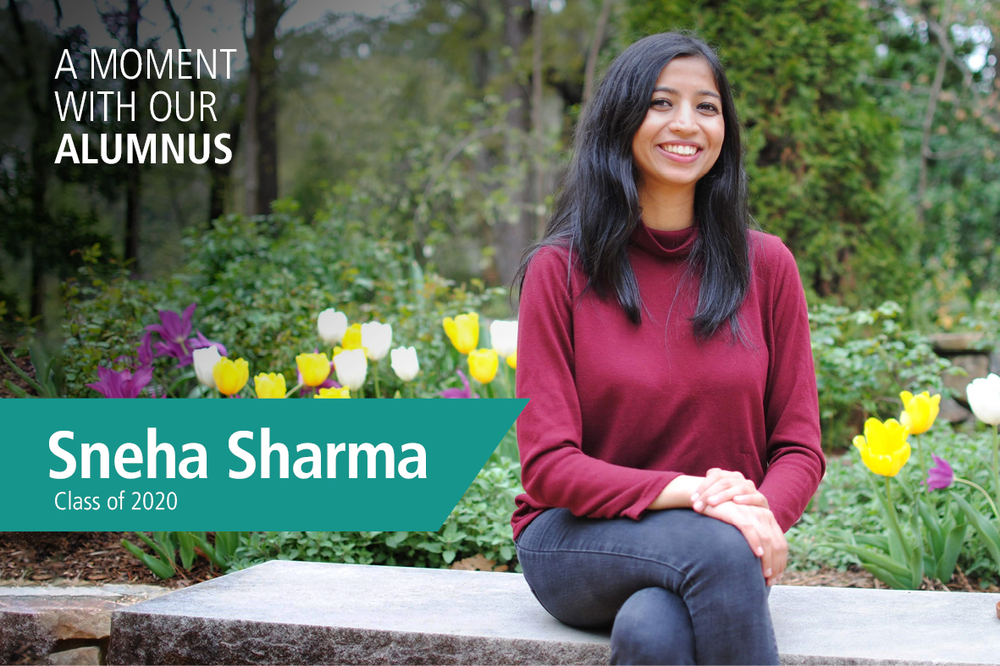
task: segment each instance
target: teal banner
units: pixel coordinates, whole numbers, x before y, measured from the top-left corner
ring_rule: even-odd
[[[405,400],[153,400],[0,400],[0,419],[4,424],[0,445],[0,531],[245,531],[250,530],[437,531],[524,407],[526,400],[474,399]]]

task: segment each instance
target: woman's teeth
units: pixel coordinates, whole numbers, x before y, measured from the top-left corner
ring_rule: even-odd
[[[662,148],[667,152],[688,156],[693,155],[699,150],[695,146],[681,145],[670,145],[662,145]]]

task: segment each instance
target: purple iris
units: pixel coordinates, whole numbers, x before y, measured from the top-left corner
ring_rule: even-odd
[[[149,325],[139,345],[138,356],[140,363],[145,366],[150,364],[155,357],[170,356],[178,359],[178,367],[183,367],[192,363],[192,350],[215,345],[222,356],[227,356],[227,351],[224,345],[207,339],[200,331],[196,331],[196,336],[192,338],[191,319],[197,303],[191,303],[181,314],[163,309],[158,312],[162,324]],[[152,339],[152,333],[158,333],[162,340],[154,343]]]
[[[931,458],[935,461],[935,466],[928,470],[927,486],[929,491],[947,488],[953,483],[954,477],[954,473],[952,468],[947,461],[933,454]]]
[[[461,370],[456,370],[463,384],[463,389],[451,388],[441,391],[439,395],[443,398],[454,398],[452,399],[462,398],[466,399],[471,398],[478,398],[479,396],[471,392],[470,384],[468,380]]]
[[[136,398],[146,385],[151,381],[153,369],[147,365],[139,368],[133,372],[126,369],[116,371],[106,367],[98,367],[99,381],[86,385],[108,398]]]

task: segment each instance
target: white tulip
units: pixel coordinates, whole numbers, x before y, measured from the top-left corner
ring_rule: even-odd
[[[338,384],[339,383],[353,391],[357,391],[364,385],[367,371],[367,360],[363,349],[356,349],[343,351],[335,356],[334,360]]]
[[[419,372],[419,364],[415,347],[401,347],[391,350],[391,367],[400,380],[405,382],[412,381]]]
[[[518,321],[510,321],[494,320],[490,326],[490,337],[492,348],[499,356],[505,358],[515,353],[517,349]]]
[[[985,378],[978,378],[971,382],[966,389],[969,404],[973,412],[978,419],[994,427],[1000,425],[1000,376],[992,373]]]
[[[331,346],[338,345],[342,340],[348,325],[348,321],[345,314],[332,308],[320,312],[317,323],[319,335],[325,344]]]
[[[369,322],[361,325],[361,342],[362,346],[367,352],[368,358],[373,361],[379,361],[384,358],[389,352],[392,341],[392,328],[390,324],[382,324],[378,322]]]
[[[223,358],[215,345],[193,350],[192,355],[195,370],[199,383],[210,388],[216,388],[216,385],[213,374],[213,367]]]

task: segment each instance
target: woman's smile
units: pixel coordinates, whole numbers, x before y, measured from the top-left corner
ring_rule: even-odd
[[[657,147],[669,158],[682,163],[694,162],[702,151],[702,148],[696,144],[688,142],[672,142],[667,144],[663,144]]]

